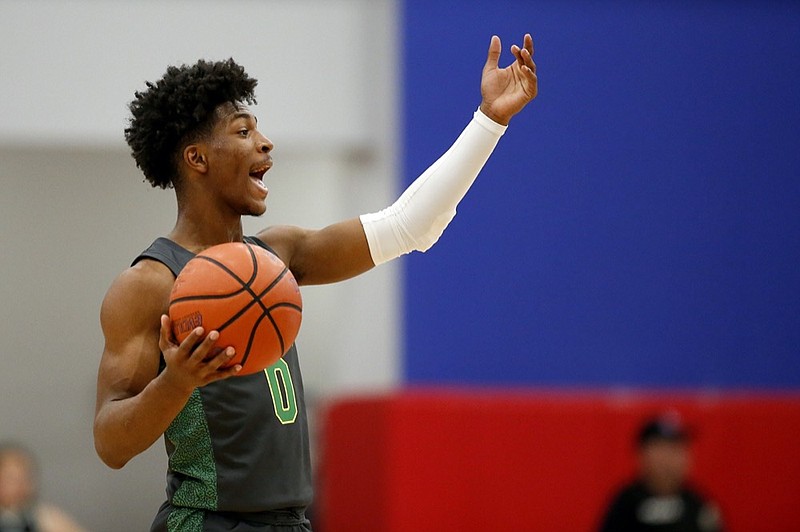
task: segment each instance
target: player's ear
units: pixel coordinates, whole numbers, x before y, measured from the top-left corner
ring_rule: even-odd
[[[183,151],[183,161],[189,168],[199,173],[206,173],[208,170],[208,160],[202,145],[196,144],[188,144]]]

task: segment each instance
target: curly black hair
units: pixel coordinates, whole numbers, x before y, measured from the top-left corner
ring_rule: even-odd
[[[249,76],[232,58],[224,61],[212,62],[200,60],[193,65],[170,66],[163,77],[155,83],[147,82],[147,90],[135,92],[135,99],[128,105],[132,115],[128,126],[124,132],[136,163],[152,186],[164,189],[173,187],[179,176],[178,170],[179,150],[188,143],[199,139],[214,127],[214,110],[221,104],[228,102],[235,104],[255,104],[254,90],[258,82]]]

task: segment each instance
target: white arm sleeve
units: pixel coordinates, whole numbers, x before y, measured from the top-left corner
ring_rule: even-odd
[[[360,217],[366,236],[373,262],[377,265],[415,250],[424,252],[436,242],[455,215],[457,205],[467,192],[488,159],[507,127],[494,122],[478,109],[473,118],[449,150],[414,181],[392,205],[376,213],[365,214]]]

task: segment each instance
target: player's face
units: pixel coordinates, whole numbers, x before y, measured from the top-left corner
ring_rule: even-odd
[[[270,153],[273,147],[273,143],[258,131],[256,118],[245,106],[226,103],[216,108],[217,120],[207,145],[209,176],[215,180],[219,197],[240,215],[260,215],[265,213],[268,190],[264,182],[264,174],[272,167],[272,159]]]

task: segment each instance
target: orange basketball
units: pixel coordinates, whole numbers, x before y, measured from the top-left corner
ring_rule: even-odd
[[[221,348],[233,345],[236,353],[229,365],[242,364],[240,375],[255,373],[269,367],[288,351],[298,334],[302,316],[302,303],[298,285],[293,275],[279,258],[260,246],[244,243],[226,243],[209,248],[191,259],[176,278],[170,297],[169,312],[175,337],[180,343],[195,327],[202,326],[206,333],[216,329],[220,335],[216,345]]]

